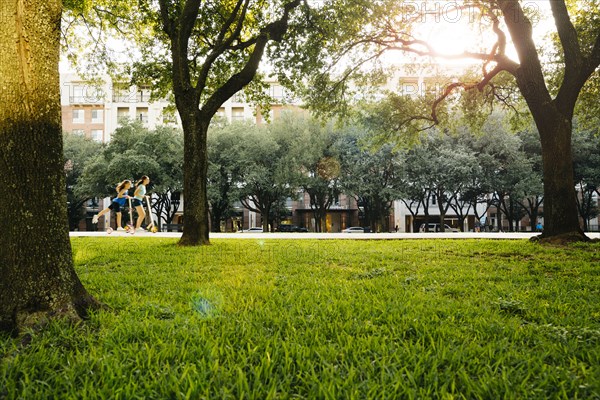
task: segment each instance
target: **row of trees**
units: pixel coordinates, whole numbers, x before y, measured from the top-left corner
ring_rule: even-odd
[[[234,205],[239,201],[245,208],[263,215],[263,228],[274,227],[286,211],[286,200],[307,193],[313,213],[317,231],[321,231],[327,211],[342,194],[353,197],[363,213],[365,222],[375,231],[380,230],[394,200],[401,199],[413,216],[424,215],[427,221],[434,206],[442,222],[448,213],[458,216],[461,228],[469,214],[481,219],[492,205],[504,216],[513,231],[516,222],[528,215],[533,231],[543,202],[543,185],[539,138],[535,129],[526,129],[516,135],[511,133],[501,115],[494,114],[488,118],[481,131],[475,134],[467,127],[457,128],[455,132],[432,130],[409,148],[395,148],[389,144],[373,145],[367,126],[356,124],[339,128],[332,123],[324,125],[311,119],[289,115],[266,127],[243,123],[213,125],[208,135],[208,193],[212,231],[220,231],[221,222],[235,214]],[[183,140],[181,132],[163,127],[150,131],[134,120],[119,127],[107,147],[76,136],[65,136],[65,150],[71,223],[74,227],[80,218],[83,204],[90,198],[112,196],[116,182],[146,174],[152,177],[153,206],[160,222],[170,223],[179,205],[179,193],[182,189]],[[578,208],[587,230],[587,222],[597,214],[594,196],[600,186],[600,148],[592,130],[578,131],[574,139],[575,175],[579,191]]]
[[[396,52],[424,61],[424,57],[480,60],[481,68],[469,77],[457,77],[436,96],[431,96],[418,108],[398,108],[398,114],[404,115],[396,130],[403,132],[448,122],[442,109],[446,100],[459,91],[471,92],[466,98],[479,98],[482,102],[465,101],[470,106],[497,101],[508,107],[515,107],[520,95],[540,134],[546,199],[546,237],[566,235],[572,239],[585,240],[577,218],[571,151],[572,123],[578,97],[583,90],[584,100],[594,93],[600,56],[600,30],[587,20],[596,17],[599,9],[593,0],[561,0],[549,2],[555,24],[554,46],[550,51],[556,68],[544,65],[540,43],[532,35],[536,12],[545,12],[518,0],[491,0],[449,2],[440,13],[467,14],[470,25],[490,32],[494,40],[466,49],[461,55],[440,53],[424,40],[419,40],[417,26],[432,15],[427,8],[392,0],[370,2],[351,0],[314,2],[298,0],[278,1],[247,0],[207,2],[199,0],[163,0],[151,4],[147,1],[98,0],[85,2],[68,14],[71,26],[82,20],[90,32],[112,30],[129,38],[139,51],[137,62],[127,66],[135,82],[151,84],[159,94],[172,93],[182,121],[185,140],[185,159],[184,188],[187,193],[186,224],[181,245],[208,244],[207,132],[214,115],[225,101],[241,90],[258,102],[265,102],[257,66],[267,56],[279,81],[300,93],[312,109],[325,112],[344,110],[352,96],[353,78],[366,82],[365,76],[380,78],[378,62],[385,53]],[[509,47],[515,47],[517,59],[510,58]]]
[[[420,55],[441,56],[413,35],[413,27],[429,10],[414,10],[409,19],[401,1],[258,1],[245,0],[227,1],[175,0],[143,1],[106,0],[31,0],[0,3],[0,75],[4,80],[4,89],[0,93],[0,190],[5,194],[6,206],[0,208],[0,263],[6,283],[0,286],[0,330],[18,329],[24,319],[57,313],[84,316],[87,308],[97,304],[86,292],[75,273],[68,240],[64,170],[61,133],[58,67],[62,16],[72,15],[89,24],[97,20],[99,29],[111,27],[121,32],[132,26],[144,57],[134,70],[144,79],[171,90],[184,127],[184,188],[188,196],[182,245],[208,244],[207,153],[206,142],[208,125],[222,103],[254,81],[262,55],[269,54],[282,82],[294,86],[307,74],[325,78],[310,84],[314,96],[329,99],[325,104],[344,98],[344,93],[328,91],[332,72],[339,71],[330,64],[358,53],[342,80],[359,70],[363,59],[376,59],[388,50],[400,50]],[[556,65],[554,72],[544,69],[529,17],[520,0],[482,0],[473,2],[455,2],[458,9],[476,7],[480,12],[478,21],[487,26],[497,39],[487,51],[467,51],[464,56],[481,60],[483,76],[475,82],[455,82],[443,95],[459,88],[483,90],[490,86],[490,98],[508,99],[495,90],[494,80],[503,73],[515,78],[511,84],[518,89],[536,123],[542,143],[547,237],[567,236],[585,241],[577,216],[571,153],[572,122],[580,92],[592,94],[586,98],[597,99],[597,69],[600,64],[600,29],[592,22],[600,13],[595,0],[558,0],[550,2],[556,29]],[[510,60],[506,50],[511,38],[519,60]],[[103,42],[104,34],[95,35],[96,42]],[[43,198],[52,200],[49,205],[41,204]],[[430,119],[438,122],[434,112]],[[346,85],[333,84],[334,89]]]
[[[105,146],[82,137],[66,134],[64,138],[65,142],[65,168],[67,179],[67,190],[69,214],[69,223],[72,229],[77,226],[83,215],[87,201],[95,198],[114,197],[116,184],[125,179],[137,179],[143,175],[150,176],[153,195],[152,209],[159,217],[158,223],[164,222],[170,223],[179,206],[179,196],[183,183],[183,136],[179,130],[167,127],[159,127],[154,130],[147,129],[138,121],[124,121],[114,134],[110,143]]]

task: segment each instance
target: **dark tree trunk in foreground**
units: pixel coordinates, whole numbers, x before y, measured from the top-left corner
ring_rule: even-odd
[[[0,192],[3,196],[0,207],[0,330],[17,334],[22,328],[42,324],[49,318],[60,316],[76,319],[85,316],[88,308],[98,304],[86,291],[75,273],[69,239],[63,157],[58,64],[59,58],[60,19],[63,3],[59,0],[3,0],[0,5],[0,77],[3,87],[0,91]]]

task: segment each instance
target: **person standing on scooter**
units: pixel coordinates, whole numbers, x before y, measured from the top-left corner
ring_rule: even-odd
[[[133,206],[134,206],[138,216],[135,228],[136,232],[144,230],[141,227],[146,215],[143,205],[143,200],[146,193],[146,185],[149,184],[150,180],[149,176],[143,175],[136,183],[136,188],[134,193]]]

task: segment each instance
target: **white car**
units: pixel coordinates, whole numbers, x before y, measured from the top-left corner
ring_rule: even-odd
[[[261,233],[263,232],[263,228],[261,227],[253,227],[246,230],[241,231],[243,232],[252,233]]]
[[[342,229],[342,233],[364,233],[364,228],[362,227],[349,227],[343,230]]]

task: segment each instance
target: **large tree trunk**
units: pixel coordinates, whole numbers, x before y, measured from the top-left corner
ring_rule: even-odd
[[[548,237],[572,234],[584,236],[579,223],[575,190],[571,139],[572,133],[571,121],[554,112],[548,112],[544,118],[535,118],[539,130],[542,146],[542,150],[544,185],[544,202],[543,206],[544,218],[544,226],[543,237]]]
[[[51,317],[62,315],[77,319],[85,316],[88,307],[99,305],[86,291],[75,273],[68,231],[68,226],[60,112],[59,74],[58,70],[60,27],[62,4],[60,0],[3,0],[0,4],[0,73],[3,87],[0,93],[0,191],[3,197],[0,209],[0,330],[18,333],[22,328],[42,323]]]
[[[207,144],[208,122],[203,121],[198,111],[192,111],[190,116],[182,116],[182,122],[184,133],[184,201],[183,232],[179,244],[184,246],[205,245],[209,244],[209,206],[207,192],[208,159]]]
[[[584,57],[576,30],[572,24],[564,1],[551,1],[550,4],[565,57],[564,78],[556,98],[552,99],[546,85],[540,60],[532,35],[532,25],[521,7],[520,2],[512,0],[495,0],[500,8],[518,54],[520,63],[517,68],[509,66],[517,81],[518,86],[531,112],[539,132],[542,148],[544,191],[544,229],[542,238],[566,238],[570,241],[575,240],[587,240],[580,227],[576,204],[571,143],[572,123],[575,105],[580,92],[585,83],[598,66],[600,53],[597,45],[588,57]],[[595,40],[596,44],[600,41],[599,35]]]

